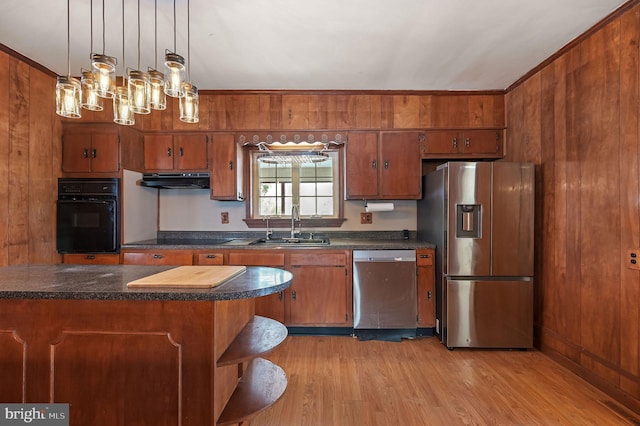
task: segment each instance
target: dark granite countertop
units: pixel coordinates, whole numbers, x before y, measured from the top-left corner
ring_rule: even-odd
[[[259,249],[309,249],[313,250],[324,249],[372,250],[379,249],[407,249],[434,248],[435,244],[417,240],[414,232],[409,233],[409,238],[403,238],[402,232],[393,231],[387,232],[338,232],[328,233],[318,232],[314,233],[315,238],[329,238],[330,244],[326,245],[286,244],[281,245],[269,244],[250,244],[258,239],[265,236],[264,232],[258,233],[180,232],[170,231],[159,233],[158,238],[122,244],[122,249],[242,249],[254,250]],[[286,234],[277,232],[272,237],[279,237],[286,236]],[[302,235],[308,236],[308,232]]]
[[[105,265],[16,265],[0,268],[0,299],[68,299],[91,300],[138,300],[211,301],[232,300],[257,297],[282,291],[291,285],[292,276],[290,272],[275,268],[261,267],[249,267],[241,274],[212,289],[158,288],[127,288],[128,282],[173,268],[169,266]]]

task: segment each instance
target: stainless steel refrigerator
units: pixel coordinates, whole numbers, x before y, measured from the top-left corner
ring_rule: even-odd
[[[451,349],[458,347],[485,348],[529,348],[533,345],[534,167],[531,163],[500,162],[450,162],[442,165],[424,177],[423,188],[423,199],[418,202],[418,238],[436,244],[436,331],[444,345]]]

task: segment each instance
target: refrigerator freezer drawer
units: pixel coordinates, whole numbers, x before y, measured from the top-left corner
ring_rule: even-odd
[[[445,332],[443,342],[449,348],[461,347],[480,348],[533,348],[533,282],[531,278],[508,280],[452,279],[446,278],[446,309],[443,327]]]

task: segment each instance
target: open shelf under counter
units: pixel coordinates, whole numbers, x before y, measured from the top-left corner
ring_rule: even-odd
[[[272,319],[256,315],[247,324],[217,361],[217,367],[238,364],[268,353],[280,345],[286,339],[288,332],[286,327],[281,323]]]

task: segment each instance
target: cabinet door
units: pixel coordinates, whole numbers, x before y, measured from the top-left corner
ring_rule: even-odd
[[[376,198],[378,194],[378,137],[377,133],[365,133],[351,132],[346,146],[346,164],[345,168],[346,190],[346,199],[355,199]]]
[[[124,252],[123,257],[123,264],[134,265],[191,265],[193,262],[193,255],[191,251],[187,250],[174,250],[164,251],[159,251]]]
[[[199,265],[223,265],[223,254],[218,252],[209,252],[205,253],[197,253],[194,257],[194,264]]]
[[[176,170],[206,170],[208,167],[207,144],[207,135],[179,135],[174,137],[173,145],[174,149],[174,161],[173,165]]]
[[[172,170],[174,161],[173,142],[173,137],[170,135],[144,135],[144,168],[148,170]]]
[[[435,272],[433,264],[434,258],[434,250],[416,250],[417,262],[417,283],[418,327],[435,327]]]
[[[72,134],[64,134],[62,142],[62,170],[65,172],[91,172],[91,161],[90,157],[91,149],[91,133],[74,133]]]
[[[425,138],[420,143],[420,149],[421,155],[444,154],[457,154],[462,144],[457,131],[427,131],[425,134]]]
[[[90,155],[91,159],[91,172],[116,172],[120,170],[119,143],[119,136],[115,134],[103,133],[93,133],[91,141],[92,143]]]
[[[421,158],[418,145],[420,136],[420,132],[399,132],[397,133],[384,133],[382,136],[380,153],[380,197],[388,199],[421,199],[422,173]]]
[[[297,326],[321,325],[326,326],[343,326],[349,324],[349,319],[347,302],[348,298],[345,267],[332,266],[294,266],[292,272],[294,277],[292,285],[288,291],[290,296],[288,325]]]
[[[462,149],[462,153],[486,155],[502,155],[502,131],[492,130],[477,130],[475,131],[466,131],[461,133]]]
[[[218,134],[213,136],[212,147],[212,152],[211,199],[222,200],[237,200],[241,195],[241,191],[237,189],[236,175],[238,167],[242,167],[237,160],[237,148],[235,142],[234,134]]]

